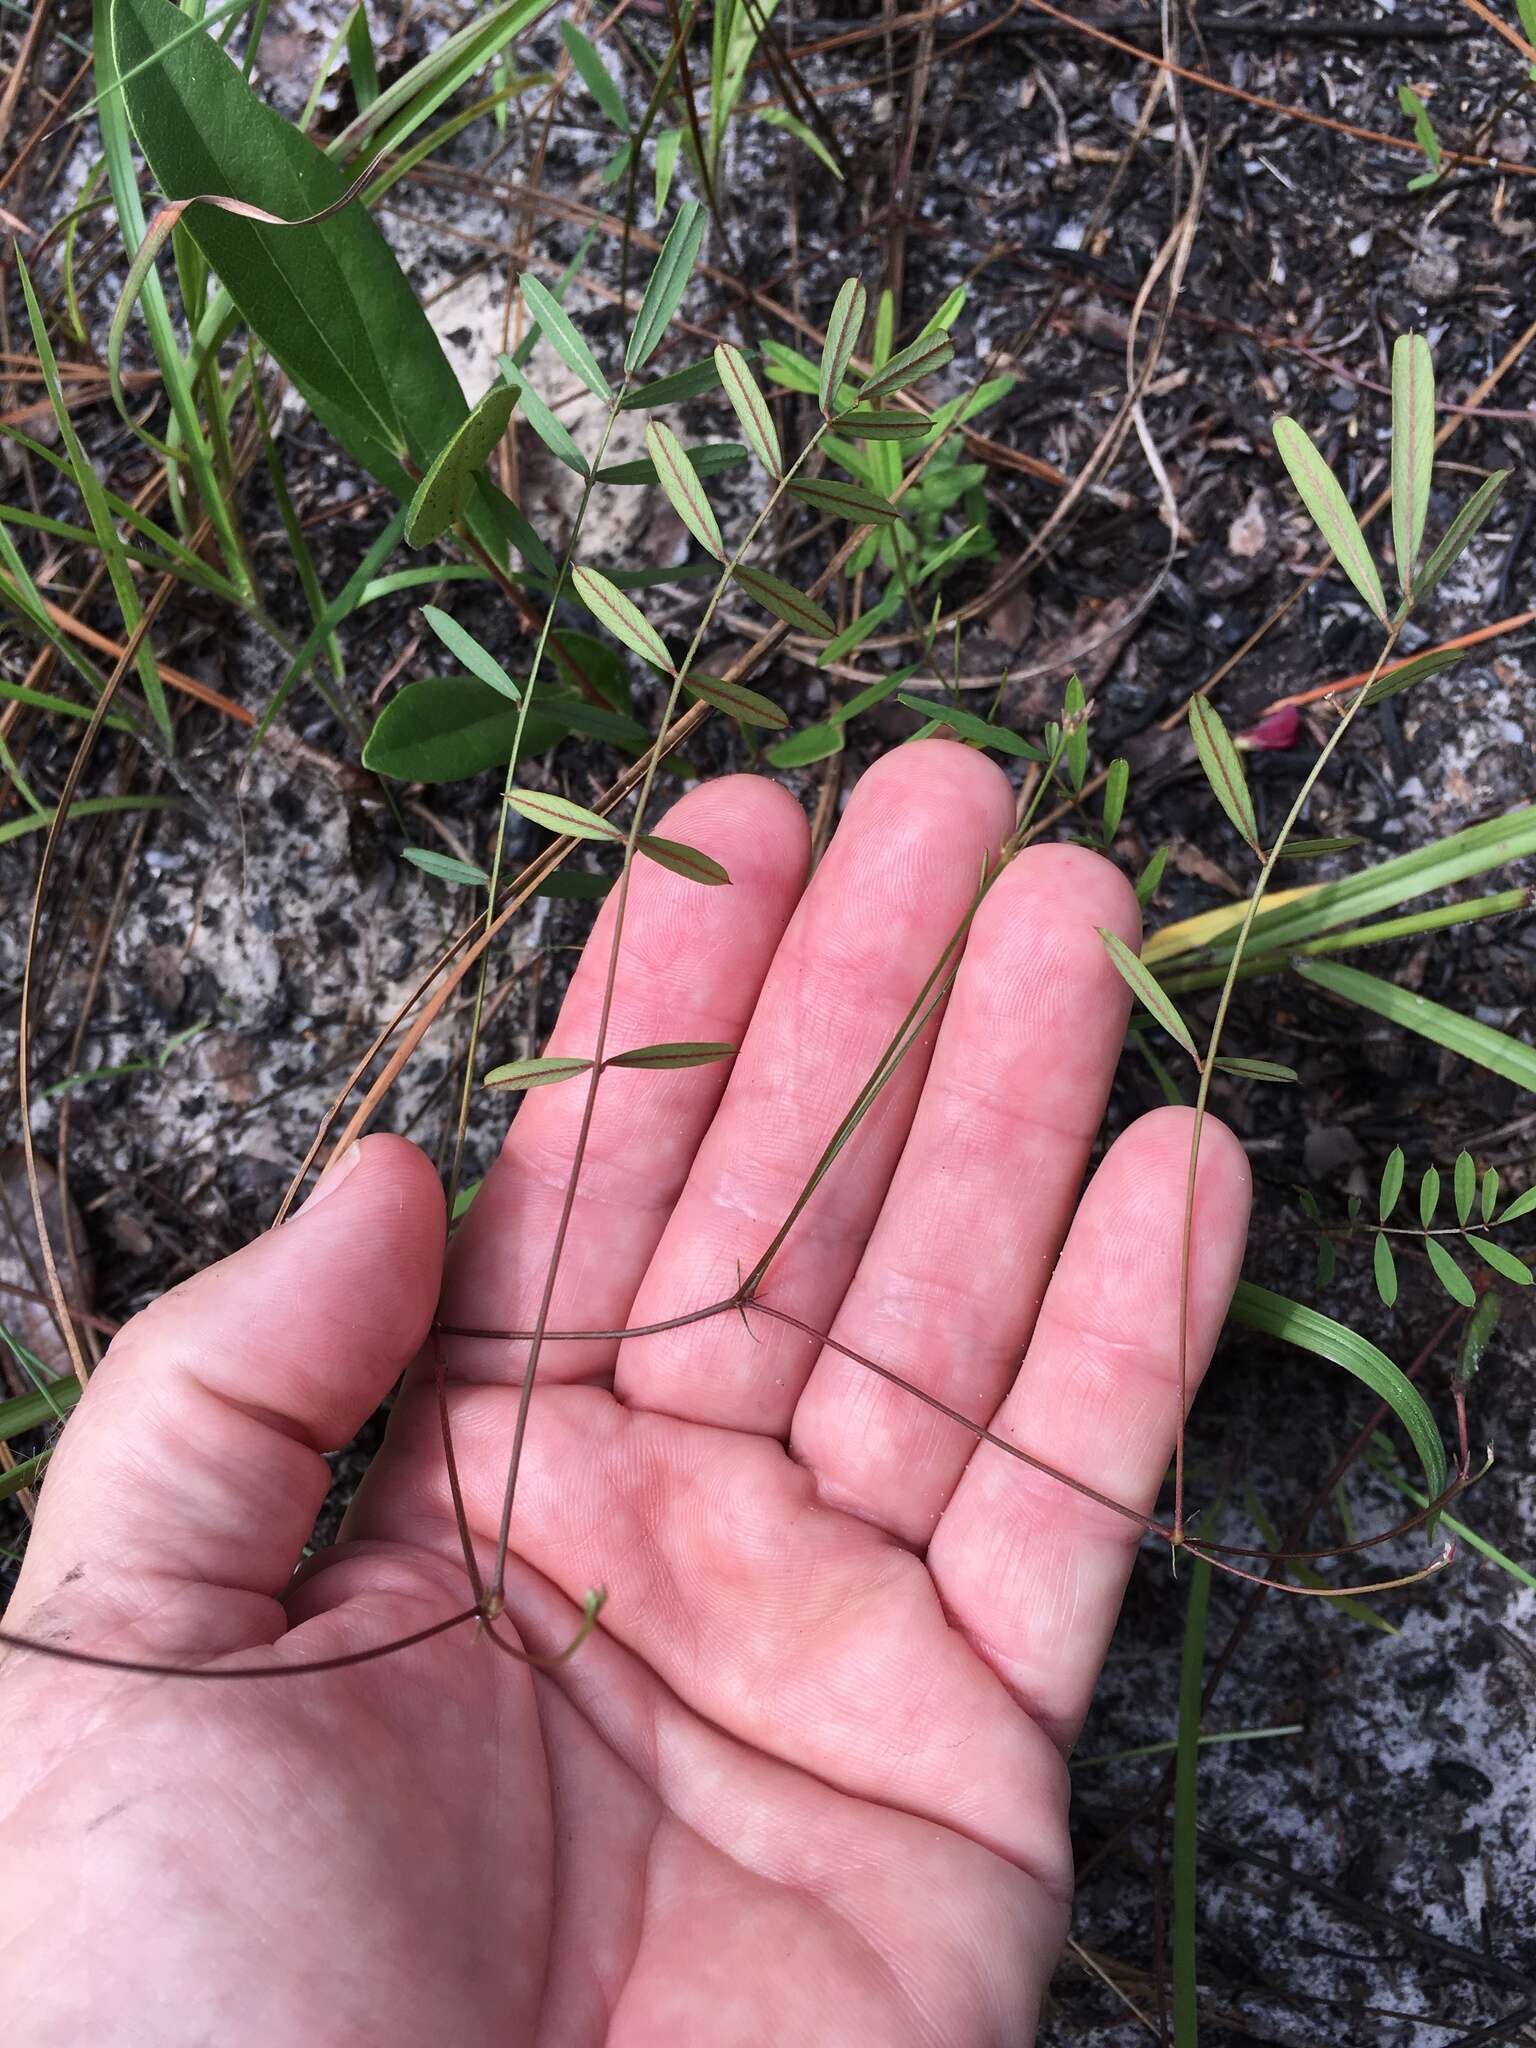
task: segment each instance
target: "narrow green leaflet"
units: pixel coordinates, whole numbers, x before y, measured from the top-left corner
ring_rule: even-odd
[[[600,400],[611,404],[614,394],[586,343],[559,302],[533,273],[525,272],[520,281],[525,304],[544,335],[561,359]],[[569,30],[569,23],[562,23],[562,32]]]
[[[1383,1304],[1389,1308],[1394,1307],[1398,1294],[1398,1276],[1394,1257],[1388,1240],[1384,1233],[1378,1230],[1374,1235],[1373,1252],[1373,1268],[1376,1287]]]
[[[1206,697],[1197,695],[1190,702],[1189,721],[1197,756],[1223,811],[1250,847],[1259,853],[1258,827],[1252,798],[1239,752],[1225,724]]]
[[[683,687],[689,694],[706,702],[743,724],[773,730],[785,730],[788,720],[777,705],[744,685],[727,679],[718,679],[692,674],[684,678]]]
[[[796,629],[821,638],[831,638],[836,632],[835,622],[820,604],[788,583],[764,570],[748,564],[738,563],[732,568],[731,575],[746,594],[764,608]]]
[[[637,850],[660,866],[689,880],[708,886],[729,885],[730,875],[720,863],[701,851],[683,843],[653,835],[642,835],[637,842]]]
[[[589,465],[579,446],[564,423],[547,404],[527,374],[516,369],[508,357],[499,358],[508,386],[521,399],[524,416],[546,447],[564,464],[585,481],[589,474]]]
[[[1406,1429],[1419,1458],[1432,1499],[1444,1490],[1447,1470],[1444,1449],[1430,1411],[1416,1387],[1379,1348],[1329,1317],[1248,1281],[1239,1280],[1229,1311],[1229,1320],[1301,1348],[1348,1371],[1391,1407]]]
[[[843,174],[835,158],[820,137],[805,123],[786,109],[772,106],[757,106],[748,110],[753,117],[792,135],[814,154],[839,182],[843,182]]]
[[[1420,551],[1429,502],[1433,468],[1435,403],[1433,364],[1427,339],[1418,333],[1397,336],[1392,355],[1392,413],[1391,468],[1393,532],[1399,586],[1405,599],[1412,595],[1414,568]]]
[[[424,475],[411,500],[405,531],[407,544],[421,548],[440,537],[463,512],[473,478],[488,459],[505,432],[517,402],[518,392],[504,383],[493,386],[451,436]]]
[[[629,133],[631,126],[628,112],[619,88],[592,42],[567,20],[560,23],[560,34],[576,70],[603,111],[623,133]]]
[[[656,137],[654,154],[655,210],[658,221],[664,216],[684,132],[679,127],[661,131]]]
[[[842,724],[834,722],[821,722],[804,728],[768,749],[768,758],[775,767],[788,769],[812,765],[843,750],[845,741]]]
[[[1281,858],[1288,859],[1314,858],[1351,850],[1365,843],[1360,835],[1349,834],[1302,839],[1289,840],[1281,852]]]
[[[703,547],[718,560],[725,561],[726,551],[714,513],[696,470],[689,461],[686,452],[671,429],[660,420],[652,420],[646,425],[645,442],[663,491],[686,528]]]
[[[1287,1084],[1298,1081],[1297,1072],[1288,1066],[1259,1059],[1219,1056],[1215,1062],[1217,1069],[1241,1078]]]
[[[578,595],[595,618],[624,645],[669,675],[675,673],[671,659],[661,637],[637,606],[605,574],[584,565],[576,565],[572,571],[572,579]]]
[[[611,1056],[604,1063],[608,1066],[666,1071],[686,1069],[720,1061],[734,1056],[736,1048],[730,1044],[718,1042],[674,1042],[654,1044]]]
[[[489,884],[489,874],[480,867],[434,850],[408,846],[403,852],[404,859],[430,876],[452,883],[484,886]]]
[[[593,1063],[590,1059],[556,1056],[543,1056],[513,1061],[493,1068],[485,1075],[483,1085],[494,1090],[522,1091],[566,1080],[591,1069]]]
[[[896,410],[868,410],[856,409],[843,415],[840,422],[844,430],[869,441],[917,439],[931,431],[932,421],[922,414]]]
[[[702,443],[683,450],[687,462],[698,477],[704,478],[740,465],[747,460],[747,450],[739,442]],[[597,473],[597,482],[614,485],[658,486],[662,480],[655,464],[648,456],[619,464],[607,465]]]
[[[860,391],[858,403],[862,406],[918,381],[944,367],[953,357],[953,345],[943,332],[923,336],[893,357]]]
[[[1490,1222],[1496,1209],[1499,1186],[1499,1175],[1496,1169],[1489,1167],[1484,1173],[1480,1186],[1480,1220],[1486,1224]]]
[[[1502,1247],[1477,1234],[1468,1232],[1465,1241],[1492,1270],[1516,1284],[1524,1286],[1532,1284],[1533,1277],[1532,1269],[1523,1261]]]
[[[1150,858],[1134,885],[1134,892],[1139,906],[1144,909],[1155,895],[1160,884],[1167,864],[1169,848],[1165,845],[1157,848]]]
[[[1470,1154],[1463,1149],[1457,1156],[1453,1171],[1453,1196],[1457,1223],[1463,1226],[1468,1222],[1476,1196],[1477,1178],[1475,1164]]]
[[[1089,749],[1086,693],[1079,677],[1074,673],[1069,678],[1064,695],[1063,727],[1065,735],[1064,748],[1069,780],[1074,792],[1080,792],[1087,774]]]
[[[1522,1219],[1536,1209],[1536,1185],[1514,1198],[1498,1217],[1500,1227]]]
[[[1338,963],[1297,958],[1293,963],[1296,972],[1324,989],[1487,1068],[1527,1091],[1536,1091],[1536,1048],[1499,1030],[1378,977]]]
[[[1380,1185],[1378,1212],[1381,1223],[1388,1222],[1394,1212],[1403,1187],[1405,1171],[1405,1156],[1401,1145],[1393,1147],[1384,1165]]]
[[[1441,1179],[1438,1170],[1431,1166],[1425,1170],[1421,1179],[1419,1194],[1419,1211],[1421,1224],[1427,1229],[1431,1226],[1439,1202]]]
[[[840,288],[830,316],[820,365],[818,395],[820,410],[825,417],[832,417],[856,342],[865,320],[867,301],[865,288],[861,280],[849,277]]]
[[[557,794],[541,791],[515,790],[506,798],[510,807],[531,822],[561,836],[620,844],[626,843],[623,832],[589,809]]]
[[[790,494],[818,509],[857,525],[894,526],[903,516],[900,508],[881,497],[856,485],[825,478],[795,480],[788,487]]]
[[[1450,569],[1488,517],[1509,479],[1511,471],[1499,470],[1491,473],[1458,510],[1445,534],[1432,552],[1419,574],[1415,589],[1415,602],[1422,602]]]
[[[1430,651],[1386,668],[1365,691],[1364,705],[1371,706],[1404,691],[1430,676],[1451,668],[1465,657],[1466,649],[1450,647]]]
[[[713,353],[719,382],[737,416],[747,442],[769,473],[776,478],[782,475],[783,461],[779,438],[767,403],[739,350],[727,343],[720,343]]]
[[[1438,1240],[1432,1237],[1425,1240],[1425,1248],[1431,1267],[1449,1295],[1462,1306],[1473,1307],[1476,1301],[1475,1291],[1470,1280]]]
[[[817,666],[823,667],[842,658],[900,612],[903,592],[893,578],[892,585],[875,605],[854,619],[835,638],[824,646],[817,658]],[[845,706],[842,714],[846,722],[846,716],[852,715]],[[894,679],[891,684],[892,691],[898,686]]]
[[[625,356],[625,371],[632,375],[644,366],[659,344],[684,295],[701,244],[706,223],[705,209],[695,202],[686,202],[679,210],[647,284]]]
[[[620,410],[649,410],[680,403],[718,388],[721,380],[716,362],[711,358],[647,383],[628,393],[620,402]]]
[[[1283,415],[1273,425],[1276,447],[1301,498],[1344,572],[1377,618],[1386,624],[1387,609],[1380,577],[1358,523],[1339,484],[1307,433],[1295,420]]]
[[[521,701],[522,689],[488,650],[449,615],[436,606],[425,605],[422,615],[434,633],[455,656],[467,671],[515,703]]]
[[[1173,1003],[1135,953],[1114,933],[1107,928],[1099,928],[1099,934],[1117,971],[1150,1013],[1199,1066],[1200,1056],[1187,1025]]]
[[[1129,762],[1120,756],[1112,760],[1106,773],[1101,832],[1102,845],[1107,849],[1112,843],[1118,831],[1122,818],[1129,785]]]
[[[1040,762],[1046,758],[1039,748],[1015,734],[957,706],[925,697],[913,692],[897,691],[897,702],[927,718],[937,720],[973,743],[990,748],[1013,757]]]

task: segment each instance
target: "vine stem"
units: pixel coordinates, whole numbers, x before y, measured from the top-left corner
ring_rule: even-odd
[[[1180,1256],[1178,1355],[1178,1419],[1175,1452],[1173,1542],[1176,1549],[1185,1545],[1185,1441],[1189,1394],[1189,1313],[1198,1159],[1212,1075],[1247,942],[1272,875],[1320,777],[1365,702],[1371,687],[1391,656],[1408,611],[1406,604],[1389,625],[1375,664],[1319,752],[1303,782],[1263,863],[1240,924],[1219,994],[1214,1020],[1199,1074],[1185,1191]]]
[[[659,745],[650,750],[630,821],[615,898],[615,910],[591,1065],[577,1136],[523,1374],[499,1518],[493,1574],[484,1609],[492,1618],[502,1610],[511,1525],[533,1391],[559,1270],[592,1127],[604,1067],[635,856],[661,756]],[[835,419],[824,421],[782,475],[717,580],[681,663],[675,669],[659,723],[662,734],[671,726],[683,686],[733,574],[805,462]],[[610,426],[629,384],[627,376],[610,412]],[[594,483],[602,452],[590,468]]]

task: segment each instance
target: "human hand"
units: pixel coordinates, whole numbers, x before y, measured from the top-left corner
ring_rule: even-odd
[[[797,1328],[747,1309],[635,1339],[549,1343],[542,1354],[512,1530],[506,1618],[536,1654],[569,1640],[587,1586],[609,1589],[601,1629],[554,1672],[502,1657],[467,1624],[374,1663],[254,1683],[147,1677],[7,1653],[0,1676],[0,1850],[10,1871],[0,1984],[39,2042],[394,2043],[967,2045],[1026,2041],[1066,1923],[1066,1756],[1099,1673],[1139,1528],[988,1444]],[[1127,997],[1094,928],[1136,939],[1137,909],[1122,878],[1093,854],[1055,846],[1020,855],[982,905],[943,1020],[909,1055],[795,1225],[761,1297],[1133,1509],[1153,1501],[1173,1440],[1187,1115],[1158,1111],[1123,1135],[1078,1198],[1127,1018]],[[119,1658],[287,1671],[427,1628],[468,1605],[430,1371],[418,1360],[339,1544],[289,1583],[327,1480],[319,1448],[344,1442],[423,1344],[438,1293],[444,1215],[434,1174],[409,1145],[373,1138],[294,1220],[156,1304],[119,1336],[62,1439],[6,1629]],[[729,1295],[759,1257],[957,923],[1013,812],[1004,776],[971,750],[934,741],[900,750],[866,773],[809,891],[799,807],[765,780],[726,779],[689,794],[660,829],[721,859],[734,887],[706,890],[641,861],[633,880],[609,1049],[698,1037],[741,1046],[730,1068],[604,1073],[548,1326],[555,1331],[661,1323]],[[449,1252],[441,1315],[446,1325],[532,1325],[586,1094],[582,1081],[530,1094]],[[502,1341],[442,1339],[468,1522],[490,1573],[523,1350]],[[1231,1135],[1209,1122],[1201,1146],[1190,1311],[1191,1383],[1209,1358],[1242,1254],[1249,1176]],[[550,1049],[591,1051],[612,903],[573,981]]]

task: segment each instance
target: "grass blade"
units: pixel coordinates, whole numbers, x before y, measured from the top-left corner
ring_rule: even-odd
[[[1325,990],[1484,1067],[1527,1091],[1536,1091],[1536,1048],[1499,1030],[1361,970],[1322,960],[1298,959],[1293,962],[1295,971]]]

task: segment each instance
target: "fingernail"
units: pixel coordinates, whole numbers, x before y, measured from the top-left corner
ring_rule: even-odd
[[[335,1163],[327,1169],[297,1213],[301,1215],[309,1213],[337,1191],[353,1172],[361,1157],[361,1141],[353,1141]]]

